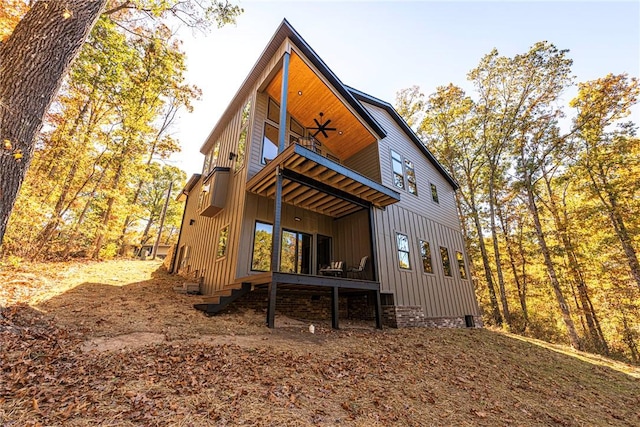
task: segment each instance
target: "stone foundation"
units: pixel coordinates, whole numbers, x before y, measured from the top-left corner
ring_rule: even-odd
[[[397,328],[419,327],[438,328],[463,328],[467,327],[467,321],[473,322],[473,327],[481,328],[483,326],[481,316],[470,316],[467,320],[466,316],[456,317],[449,317],[427,318],[421,306],[388,306],[383,306],[383,324],[390,327]]]
[[[329,289],[311,291],[278,289],[277,294],[276,309],[277,313],[299,319],[331,321],[331,293]],[[482,320],[480,316],[472,316],[467,320],[465,316],[452,317],[427,318],[421,306],[406,306],[382,305],[382,312],[383,325],[394,328],[422,327],[437,328],[447,327],[452,328],[466,328],[466,320],[473,321],[473,327],[482,327]],[[339,299],[339,317],[343,319],[363,320],[370,321],[375,320],[375,302],[372,295],[358,294],[340,294]],[[251,309],[265,312],[268,304],[268,291],[264,289],[252,291],[236,300],[227,310],[242,309]]]
[[[278,289],[276,300],[276,312],[291,317],[312,320],[331,320],[331,295],[330,290],[324,291],[294,291]],[[367,295],[348,294],[339,296],[339,317],[344,319],[375,320],[375,308],[373,298]],[[247,308],[265,312],[268,304],[268,290],[255,290],[234,301],[232,308]]]

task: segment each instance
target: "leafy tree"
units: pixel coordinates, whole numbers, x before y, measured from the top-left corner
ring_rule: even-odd
[[[214,21],[220,26],[233,21],[242,9],[225,1],[130,0],[68,0],[64,2],[36,0],[0,47],[0,74],[4,77],[0,81],[0,140],[4,146],[0,160],[0,246],[3,241],[8,220],[20,188],[32,159],[37,135],[42,125],[43,117],[51,104],[70,66],[101,13],[106,9],[105,14],[114,20],[118,20],[120,27],[134,34],[152,38],[159,23],[153,19],[172,17],[191,27],[204,29]],[[1,36],[5,38],[7,30],[23,10],[21,2],[10,2],[5,0],[2,4],[13,8],[0,14]],[[141,25],[141,17],[153,20],[146,20],[147,26]]]

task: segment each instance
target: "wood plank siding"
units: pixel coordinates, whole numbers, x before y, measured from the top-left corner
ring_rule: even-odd
[[[229,177],[227,198],[224,208],[215,216],[210,218],[200,215],[198,211],[198,203],[203,184],[207,177],[203,175],[188,196],[179,247],[188,246],[189,250],[188,259],[181,271],[191,273],[203,278],[203,287],[201,291],[205,294],[210,294],[217,290],[222,289],[236,278],[237,264],[236,254],[239,249],[240,238],[242,231],[242,220],[244,208],[244,199],[246,180],[246,165],[235,172],[235,160],[229,160],[229,152],[237,153],[238,140],[240,131],[242,109],[239,109],[218,137],[220,144],[219,153],[216,166],[229,167],[231,171]],[[219,235],[221,230],[228,226],[228,234],[226,256],[217,257]],[[248,138],[252,138],[252,133],[250,129]],[[242,105],[246,104],[247,99]]]

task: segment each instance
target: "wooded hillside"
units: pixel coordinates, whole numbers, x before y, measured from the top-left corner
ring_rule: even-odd
[[[502,56],[494,49],[467,75],[475,90],[468,94],[454,84],[439,88],[427,97],[416,87],[403,90],[397,95],[397,108],[461,186],[457,194],[457,204],[473,265],[476,289],[488,323],[519,333],[554,342],[568,343],[576,348],[640,361],[640,267],[637,260],[640,240],[640,140],[637,136],[637,117],[629,117],[640,93],[639,79],[625,75],[608,75],[596,80],[578,83],[576,97],[567,105],[562,106],[562,96],[575,85],[571,72],[572,63],[568,50],[560,50],[549,42],[539,42],[524,53],[511,57]]]

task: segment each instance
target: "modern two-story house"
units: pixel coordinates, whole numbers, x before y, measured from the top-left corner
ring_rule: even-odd
[[[195,307],[212,315],[232,301],[266,309],[267,324],[273,328],[276,311],[307,318],[331,316],[333,327],[338,327],[340,317],[374,319],[377,326],[477,326],[481,324],[454,198],[457,185],[390,104],[343,84],[299,34],[284,20],[201,148],[205,158],[202,174],[193,174],[181,194],[186,204],[177,250],[171,266],[172,272],[190,275],[199,281],[201,292],[210,297]]]

